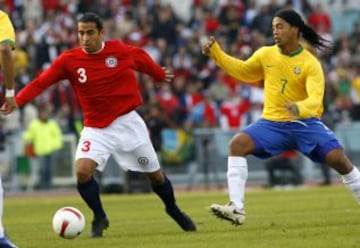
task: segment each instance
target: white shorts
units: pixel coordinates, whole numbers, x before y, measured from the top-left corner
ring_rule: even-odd
[[[89,158],[93,160],[98,164],[97,169],[101,172],[104,168],[111,154],[119,165],[125,170],[129,170],[143,172],[153,172],[161,168],[158,159],[158,158],[151,142],[146,124],[136,111],[132,111],[115,119],[108,127],[102,128],[84,127],[81,133],[75,156],[75,160],[83,158]]]

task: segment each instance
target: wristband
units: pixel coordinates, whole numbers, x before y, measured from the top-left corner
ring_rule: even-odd
[[[14,97],[15,95],[15,90],[13,89],[6,89],[5,93],[5,97]]]

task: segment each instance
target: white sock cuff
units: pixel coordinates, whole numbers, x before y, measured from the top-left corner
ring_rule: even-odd
[[[353,170],[347,174],[343,175],[342,174],[342,179],[344,183],[347,183],[360,179],[360,173],[357,167],[354,166]]]
[[[240,167],[247,168],[247,161],[245,157],[233,156],[229,156],[228,159],[228,167],[235,167],[242,168]]]

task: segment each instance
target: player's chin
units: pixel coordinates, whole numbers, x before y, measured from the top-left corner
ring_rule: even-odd
[[[92,53],[93,52],[93,48],[92,50],[89,46],[84,45],[83,47],[82,45],[82,49],[88,53]]]

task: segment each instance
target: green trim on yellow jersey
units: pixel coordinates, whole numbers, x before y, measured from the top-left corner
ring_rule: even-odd
[[[294,51],[292,52],[287,56],[291,57],[295,56],[299,54],[303,51],[304,47],[301,45]],[[284,54],[281,49],[280,47],[279,49],[282,54]]]
[[[254,52],[251,57],[244,61],[231,56],[224,52],[216,42],[210,49],[210,56],[215,62],[224,72],[238,80],[242,83],[253,83],[263,80],[264,84],[264,106],[262,118],[274,121],[290,121],[301,118],[320,117],[323,111],[323,98],[325,87],[325,83],[324,74],[320,63],[314,55],[302,47],[296,50],[296,54],[289,56],[282,54],[277,45],[263,47]],[[299,111],[299,115],[295,116],[286,109],[285,103],[295,103]]]
[[[0,41],[1,42],[8,43],[12,49],[15,49],[15,42],[13,40],[9,39],[4,39],[6,40]]]
[[[8,14],[0,10],[0,42],[5,42],[9,44],[12,48],[13,50],[15,47],[15,33],[14,28],[8,16]]]

